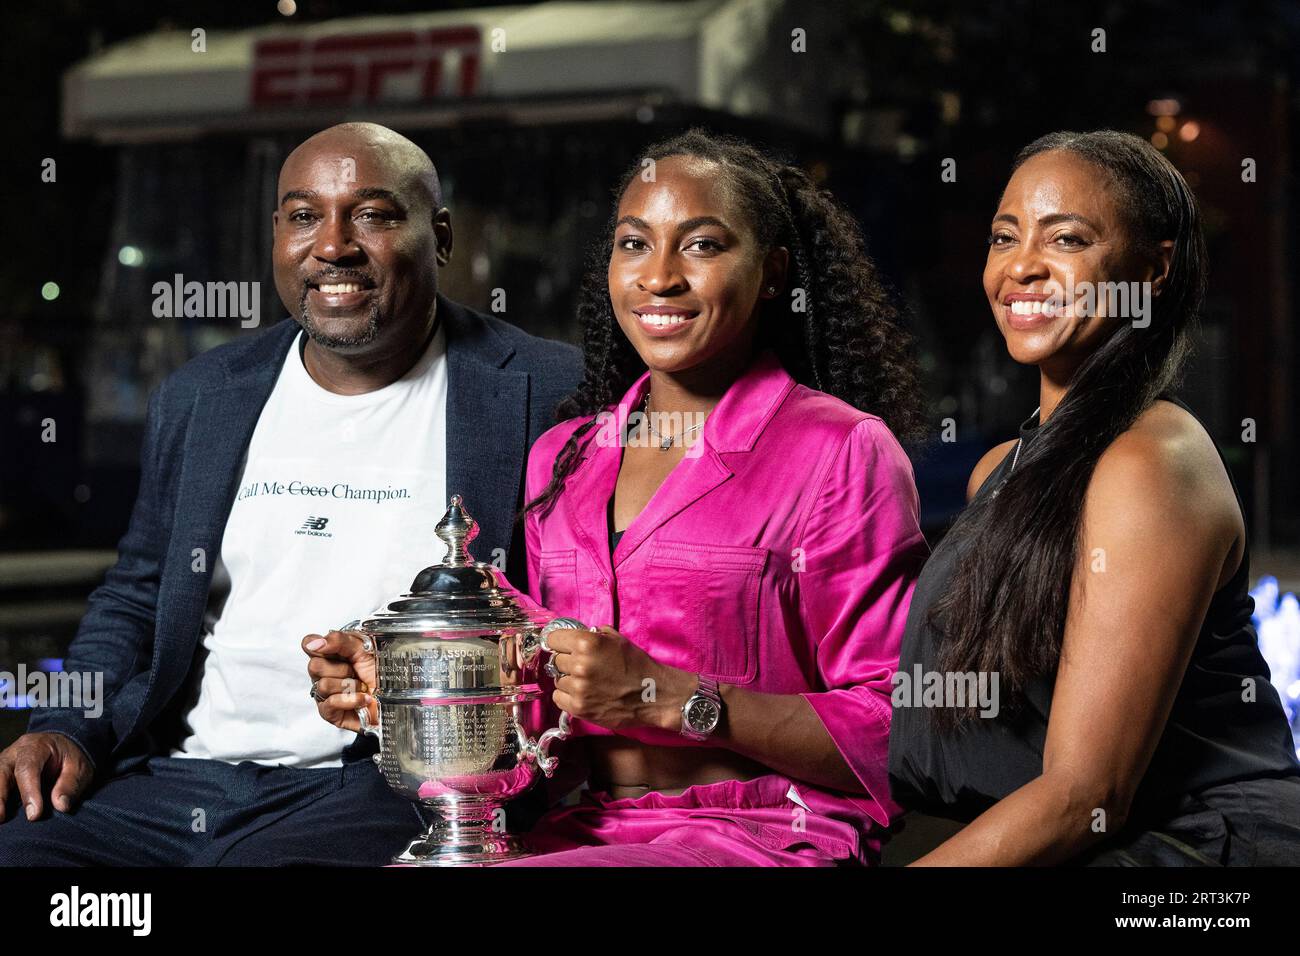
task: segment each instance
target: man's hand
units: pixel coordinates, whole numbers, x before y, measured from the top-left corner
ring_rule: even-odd
[[[572,715],[611,730],[642,726],[676,730],[680,728],[680,708],[693,691],[696,679],[694,674],[660,664],[612,627],[602,625],[597,632],[557,628],[548,635],[547,643],[556,653],[554,663],[563,676],[555,681],[554,704]]]
[[[324,720],[342,729],[360,732],[360,723],[355,711],[364,705],[370,712],[372,723],[378,723],[378,706],[370,693],[378,682],[374,654],[362,650],[363,633],[359,631],[335,631],[322,635],[310,634],[303,638],[302,647],[309,656],[308,674],[315,683],[318,711]]]
[[[11,796],[18,795],[29,820],[38,820],[44,813],[43,785],[53,779],[52,800],[55,809],[67,813],[93,779],[93,768],[80,747],[68,737],[59,733],[39,732],[25,734],[0,753],[0,822],[6,820]]]

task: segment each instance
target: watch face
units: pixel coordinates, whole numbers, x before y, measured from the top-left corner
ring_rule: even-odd
[[[694,730],[704,733],[710,732],[715,728],[720,716],[719,709],[713,701],[702,697],[696,697],[691,703],[687,712],[687,721]]]

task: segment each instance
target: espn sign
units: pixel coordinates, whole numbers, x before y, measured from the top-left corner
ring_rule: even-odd
[[[397,31],[356,36],[330,36],[317,39],[270,39],[257,42],[254,47],[250,100],[253,108],[321,107],[472,96],[476,93],[481,53],[481,35],[478,26]]]

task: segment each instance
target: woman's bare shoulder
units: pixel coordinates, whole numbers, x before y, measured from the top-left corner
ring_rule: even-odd
[[[1194,416],[1178,405],[1158,400],[1105,450],[1098,461],[1089,486],[1084,515],[1099,508],[1125,515],[1132,525],[1165,529],[1168,534],[1200,536],[1210,548],[1226,550],[1224,576],[1230,576],[1239,561],[1244,541],[1244,521],[1231,481],[1211,436]]]
[[[1125,478],[1133,478],[1132,471],[1145,473],[1144,485],[1151,486],[1154,482],[1173,492],[1210,496],[1213,500],[1202,504],[1213,504],[1235,510],[1236,506],[1230,478],[1212,438],[1196,418],[1184,408],[1171,402],[1158,400],[1142,413],[1130,428],[1121,434],[1102,454],[1097,464],[1097,474],[1122,473]]]

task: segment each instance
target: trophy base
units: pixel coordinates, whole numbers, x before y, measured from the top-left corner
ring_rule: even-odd
[[[489,866],[534,855],[519,838],[492,828],[490,815],[458,808],[435,822],[422,834],[410,842],[405,850],[393,857],[393,864],[412,866]]]
[[[398,865],[439,867],[444,866],[489,866],[534,855],[515,837],[497,838],[487,845],[479,844],[450,845],[431,841],[424,835],[411,842],[403,852],[393,857],[393,863]]]

